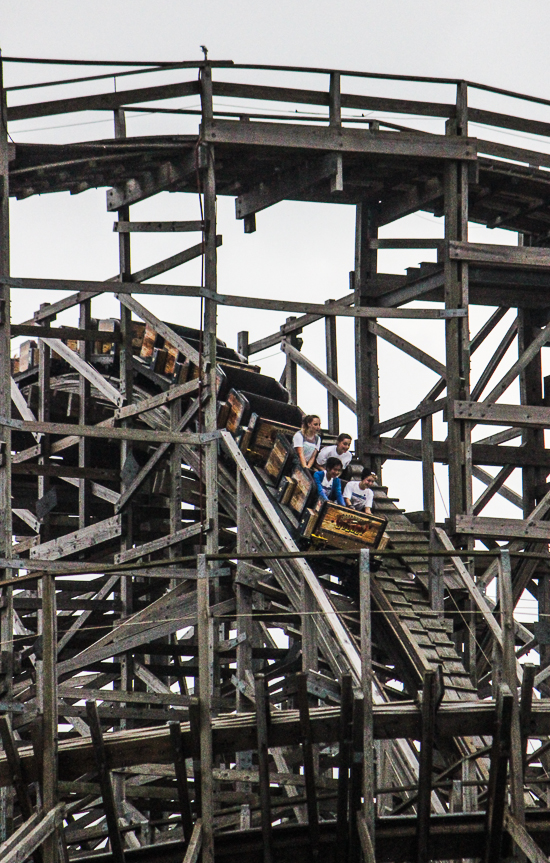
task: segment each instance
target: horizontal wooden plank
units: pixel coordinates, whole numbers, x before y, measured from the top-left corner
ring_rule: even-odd
[[[30,558],[37,560],[55,560],[95,546],[110,539],[120,536],[122,531],[122,517],[118,515],[37,546],[30,549]]]
[[[550,428],[550,408],[541,406],[480,403],[476,402],[454,401],[452,407],[453,418],[474,421],[481,424],[492,424],[524,428],[530,427],[539,428]]]
[[[100,94],[49,101],[45,101],[26,105],[12,106],[8,107],[8,121],[12,121],[85,111],[98,110],[104,110],[111,111],[131,102],[139,103],[199,94],[199,81],[186,82]]]
[[[37,338],[53,337],[63,340],[71,340],[113,343],[118,343],[122,340],[120,332],[112,332],[112,333],[96,330],[82,330],[77,327],[41,327],[37,325],[27,324],[12,324],[10,330],[11,337],[26,336],[33,338]]]
[[[526,539],[550,542],[550,522],[543,522],[531,523],[527,520],[458,515],[456,519],[456,533],[488,537],[499,539]]]
[[[476,464],[484,465],[501,466],[512,464],[518,467],[533,466],[550,468],[550,450],[488,444],[482,444],[472,443],[472,450],[473,459]],[[421,460],[422,456],[421,447],[421,441],[417,439],[384,437],[380,438],[372,437],[365,440],[365,451],[373,455],[378,455],[397,460]],[[434,444],[434,458],[435,462],[448,463],[449,455],[447,442],[436,440]]]
[[[204,221],[177,221],[157,222],[145,221],[141,222],[127,221],[120,220],[114,223],[112,231],[120,233],[143,232],[199,232],[204,230]]]
[[[0,427],[5,426],[22,431],[32,432],[37,431],[59,435],[72,435],[82,437],[89,437],[102,438],[110,440],[128,440],[145,441],[153,443],[175,443],[197,445],[219,438],[220,432],[206,432],[201,434],[156,430],[108,428],[97,426],[13,420],[0,417]]]
[[[186,527],[171,534],[126,550],[115,555],[115,563],[122,564],[128,561],[133,560],[179,543],[208,530],[208,525],[199,522]]]
[[[274,101],[301,104],[329,106],[329,92],[325,91],[255,85],[227,82],[213,81],[213,95],[235,98],[242,98],[266,101]],[[366,95],[341,93],[340,98],[341,107],[362,110],[372,110],[396,113],[442,117],[446,118],[453,117],[456,112],[455,104],[433,103],[410,100],[374,97]]]
[[[372,428],[372,435],[380,435],[409,423],[417,421],[423,417],[432,415],[444,409],[446,403],[446,399],[440,399],[436,401],[424,403],[414,410],[376,424]]]
[[[454,260],[461,260],[478,263],[495,264],[499,265],[506,264],[514,266],[539,267],[550,268],[550,249],[541,247],[517,246],[449,241],[448,248],[450,258]]]
[[[201,137],[206,143],[263,146],[282,148],[295,148],[392,156],[405,156],[423,158],[477,160],[477,144],[475,139],[456,136],[414,135],[405,133],[373,132],[369,130],[338,127],[304,126],[259,122],[243,122],[223,120],[214,120],[201,126]]]
[[[214,293],[198,286],[190,286],[159,284],[144,284],[85,281],[48,279],[39,279],[0,277],[0,284],[8,285],[14,289],[64,290],[85,293],[115,292],[117,294],[146,294],[164,296],[204,297],[226,306],[319,315],[320,317],[331,316],[381,318],[441,320],[467,316],[466,309],[423,308],[350,307],[336,304],[327,304],[258,298],[245,296]]]

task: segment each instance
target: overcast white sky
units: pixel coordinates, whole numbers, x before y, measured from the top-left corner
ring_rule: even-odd
[[[68,0],[0,0],[0,45],[4,56],[51,57],[78,59],[174,61],[200,58],[200,45],[207,45],[211,59],[231,59],[237,62],[313,66],[377,72],[463,78],[549,98],[548,49],[550,30],[548,3],[541,0],[459,0],[394,0],[335,3],[327,0],[280,0],[275,5],[249,0],[186,2],[171,0],[95,0],[91,2]],[[226,198],[219,201],[218,220],[224,243],[219,252],[220,292],[321,300],[345,294],[353,261],[354,208],[285,202],[259,215],[257,233],[245,236],[234,216],[234,201]],[[117,243],[103,189],[71,197],[67,194],[28,198],[12,205],[12,269],[13,275],[103,279],[117,272]],[[383,344],[380,350],[383,419],[412,408],[436,380],[432,373]],[[15,142],[62,142],[109,137],[113,132],[110,115],[88,113],[21,122],[10,127]],[[220,313],[220,335],[234,346],[238,329],[249,329],[251,340],[276,330],[282,321],[281,315],[223,309]],[[162,194],[131,208],[133,219],[182,219],[199,217],[196,196]],[[198,241],[192,236],[143,236],[133,239],[133,269],[141,268]],[[373,81],[357,84],[347,81],[345,89],[372,94],[453,101],[452,89]],[[395,465],[385,468],[384,479],[408,509],[421,508],[419,465]],[[443,324],[395,322],[391,327],[443,359]],[[157,121],[145,115],[128,118],[129,135],[195,131],[195,121],[180,118]],[[7,86],[72,76],[70,68],[8,65],[5,74]],[[66,90],[59,88],[11,94],[10,104],[94,92],[112,92],[112,79]],[[383,232],[383,236],[442,236],[442,222],[420,213]],[[146,299],[146,303],[164,319],[194,323],[198,319],[195,301]],[[478,93],[473,96],[476,105],[550,120],[550,107],[530,108],[521,103]],[[342,385],[353,394],[352,327],[349,321],[339,322]],[[433,257],[426,252],[380,254],[380,269],[394,273]],[[300,406],[326,415],[325,398],[315,383],[300,377]],[[320,365],[324,362],[323,328],[319,323],[306,333],[304,351]],[[39,302],[56,297],[34,294],[15,297],[13,321],[26,319]],[[162,277],[162,281],[197,285],[199,269],[193,262]],[[470,240],[515,243],[515,234],[472,227]],[[277,78],[281,85],[299,84],[319,89],[329,86],[324,75],[310,80]],[[279,375],[283,362],[271,349],[262,365],[266,373]],[[114,301],[101,300],[94,307],[94,315],[105,316],[118,312]],[[118,89],[152,84],[151,76],[120,79]],[[519,515],[517,510],[500,501],[485,513]],[[521,145],[517,133],[505,132],[497,140]],[[355,432],[354,418],[342,408],[343,426]],[[531,138],[523,146],[550,151],[549,145]],[[473,311],[473,332],[490,311]],[[187,79],[189,73],[155,78],[155,83]],[[243,74],[223,75],[228,80],[268,80]],[[437,475],[444,495],[446,471],[442,466]],[[487,130],[471,128],[470,135],[489,137]],[[504,321],[496,336],[497,340],[508,326]],[[425,128],[438,131],[432,120]]]

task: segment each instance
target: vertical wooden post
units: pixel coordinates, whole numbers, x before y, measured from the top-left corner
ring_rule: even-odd
[[[432,785],[433,754],[435,735],[435,719],[437,703],[437,676],[435,670],[425,672],[422,693],[422,718],[421,747],[419,765],[417,816],[417,857],[418,863],[425,863],[429,858],[429,831]]]
[[[131,311],[120,302],[120,315],[121,341],[119,351],[119,369],[120,389],[127,405],[133,401],[133,359]],[[131,235],[127,232],[118,232],[119,252],[119,278],[121,282],[131,281]],[[132,547],[134,530],[133,523],[133,509],[131,501],[123,510],[123,529],[121,537],[121,552]],[[133,612],[133,586],[131,578],[123,578],[120,583],[121,617],[127,617]],[[120,688],[124,691],[133,691],[133,658],[129,653],[120,656],[121,667]],[[122,473],[121,493],[131,481],[131,475],[126,480],[124,469],[133,459],[133,447],[131,441],[121,441],[120,464]],[[115,138],[121,139],[126,137],[126,129],[125,110],[117,109],[114,113],[114,128]],[[118,219],[122,221],[130,221],[130,206],[124,206],[117,211]],[[122,427],[131,427],[133,421],[130,418],[122,421]],[[120,720],[120,729],[127,727],[129,721],[124,718]]]
[[[178,800],[180,805],[184,839],[188,842],[191,840],[193,825],[188,784],[186,766],[186,755],[184,748],[180,723],[176,721],[170,721],[168,724],[169,728],[173,759],[174,763],[178,793]]]
[[[380,477],[381,461],[379,457],[372,458],[369,453],[368,441],[370,437],[372,425],[379,421],[379,392],[377,350],[377,337],[369,331],[368,318],[357,317],[355,321],[355,344],[356,390],[358,432],[357,455],[364,464],[370,466]],[[377,304],[375,300],[369,296],[369,282],[376,273],[377,267],[377,251],[370,248],[370,240],[378,238],[375,210],[367,203],[359,203],[356,209],[355,277],[354,275],[355,303],[357,307]]]
[[[330,126],[337,127],[341,126],[341,76],[339,72],[331,72],[330,77],[329,100],[329,122]],[[331,178],[330,189],[332,193],[343,191],[343,155],[340,153],[336,153],[336,169],[335,173]]]
[[[513,697],[513,705],[511,727],[510,769],[511,799],[511,806],[513,814],[520,823],[525,823],[523,781],[523,766],[522,743],[519,714],[515,649],[515,635],[513,613],[513,598],[510,554],[508,550],[502,549],[499,556],[499,570],[498,579],[499,601],[501,609],[501,623],[503,635],[503,679],[510,689]]]
[[[361,655],[361,683],[363,695],[363,760],[364,764],[363,773],[363,816],[374,846],[374,821],[375,817],[374,802],[374,790],[375,786],[374,767],[373,703],[372,694],[373,679],[372,664],[372,645],[370,567],[370,549],[361,549],[359,557]]]
[[[234,585],[236,602],[237,630],[238,637],[245,636],[245,640],[238,642],[236,650],[237,669],[236,674],[239,682],[246,683],[246,671],[253,670],[252,647],[254,627],[252,617],[252,590],[249,585],[238,582],[243,569],[243,562],[237,561],[237,578]],[[252,493],[241,472],[237,468],[237,552],[243,554],[257,550],[252,541],[253,511],[253,500]],[[236,751],[236,769],[250,769],[252,765],[252,750]],[[236,712],[245,712],[251,708],[241,689],[236,688]],[[248,829],[250,825],[250,805],[244,804],[241,808],[241,829]],[[250,783],[237,783],[237,790],[245,793],[251,790]]]
[[[484,858],[484,863],[500,863],[505,808],[508,791],[507,776],[508,760],[510,756],[510,744],[513,707],[513,695],[507,683],[502,683],[498,688],[496,696],[496,713],[492,741],[489,781],[487,792],[486,825],[486,844]]]
[[[304,579],[301,585],[301,593],[302,615],[301,627],[302,631],[302,670],[306,672],[310,670],[314,671],[318,671],[318,647],[317,630],[314,617],[314,613],[318,608],[311,589]]]
[[[325,316],[326,361],[326,368],[328,377],[338,383],[337,331],[337,327],[336,316]],[[336,397],[327,392],[328,420],[328,427],[330,434],[339,435],[339,403]],[[326,303],[331,303],[335,300],[329,299]]]
[[[311,855],[315,861],[319,853],[319,820],[316,795],[314,747],[312,741],[307,686],[307,674],[302,672],[297,675],[298,692],[297,699],[300,718],[300,734],[303,754],[306,798],[306,805],[308,816],[308,827]]]
[[[202,173],[204,220],[203,242],[204,246],[204,278],[206,290],[214,294],[217,290],[216,200],[215,155],[213,145],[205,145],[206,166]],[[203,341],[210,396],[205,409],[205,431],[213,431],[217,428],[216,362],[217,304],[215,300],[204,299]],[[207,516],[210,526],[206,539],[206,545],[208,553],[215,553],[218,549],[218,446],[216,440],[205,445]],[[201,70],[200,87],[202,118],[203,126],[207,126],[213,116],[212,68],[206,63]]]
[[[238,345],[237,349],[240,354],[248,359],[249,353],[249,331],[240,331],[237,335],[238,341]]]
[[[87,701],[86,706],[87,717],[91,735],[106,819],[112,855],[115,863],[125,863],[124,851],[112,781],[97,708],[95,701]]]
[[[338,776],[337,809],[337,847],[342,859],[346,859],[348,844],[348,811],[349,773],[351,765],[351,729],[353,706],[352,676],[347,674],[342,676],[341,690],[339,736]]]
[[[91,482],[86,478],[82,476],[79,480],[79,529],[86,527],[90,522]],[[79,379],[79,423],[83,425],[87,424],[89,416],[89,403],[91,392],[91,383],[80,374]],[[91,437],[81,436],[78,442],[78,463],[81,468],[90,467]],[[79,327],[84,330],[91,330],[91,301],[87,300],[80,304]],[[84,361],[89,362],[91,354],[92,343],[83,339],[79,344],[79,355]]]
[[[449,509],[452,528],[454,533],[454,520],[457,514],[471,514],[472,499],[471,486],[472,457],[471,452],[471,428],[469,423],[448,419],[449,472]],[[470,391],[469,330],[469,320],[467,316],[447,320],[445,325],[446,337],[447,393],[450,418],[452,415],[452,403],[456,400],[468,400]],[[445,240],[468,241],[468,165],[464,162],[449,162],[445,167],[444,190]],[[468,312],[469,295],[468,272],[468,262],[451,260],[447,254],[444,261],[444,291],[446,308],[464,309]],[[448,134],[467,135],[467,85],[463,82],[457,86],[457,101],[456,120],[448,122],[447,129]]]
[[[269,702],[266,689],[266,683],[264,675],[258,674],[255,678],[255,693],[258,751],[258,762],[260,785],[261,820],[263,847],[263,857],[264,863],[273,863],[272,845],[271,805],[270,796],[269,761],[268,741],[269,719]]]
[[[55,579],[53,575],[43,575],[42,582],[43,660],[42,665],[42,762],[43,766],[42,783],[42,796],[44,811],[49,812],[57,805],[57,748],[58,726],[57,669],[57,620],[55,588]],[[44,863],[57,863],[58,855],[57,830],[45,840],[43,847]]]
[[[520,387],[520,403],[526,405],[543,405],[542,357],[540,350],[534,358],[520,373],[519,379]],[[546,323],[546,318],[541,319],[540,313],[535,309],[526,309],[520,308],[518,312],[518,353],[519,357],[526,350],[540,331],[540,323]],[[536,494],[537,486],[545,483],[547,471],[540,467],[530,465],[522,468],[523,517],[527,518],[537,504]],[[543,428],[522,429],[521,442],[527,451],[543,450],[545,433]]]
[[[290,395],[290,403],[295,405],[298,403],[297,380],[297,366],[290,357],[286,356],[286,360],[285,369],[283,374],[284,380],[284,384]],[[298,338],[297,333],[293,333],[285,337],[293,347],[300,351],[302,344],[302,339]],[[286,323],[294,321],[297,316],[290,316],[286,318]]]
[[[530,726],[533,695],[534,680],[538,666],[526,662],[523,666],[523,677],[521,687],[521,695],[519,715],[520,715],[520,722],[521,744],[523,768],[523,782],[525,782],[525,772],[527,764],[527,750]]]
[[[200,723],[201,796],[201,812],[203,831],[203,863],[214,863],[214,839],[213,830],[214,812],[213,789],[213,758],[211,716],[211,675],[212,653],[210,646],[210,632],[211,622],[209,608],[209,580],[206,556],[202,553],[197,560],[197,622],[198,644]]]

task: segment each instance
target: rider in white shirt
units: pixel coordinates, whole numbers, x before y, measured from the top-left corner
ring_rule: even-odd
[[[346,434],[339,434],[336,445],[327,446],[322,448],[317,458],[317,465],[323,467],[326,463],[328,458],[333,457],[337,458],[341,461],[343,471],[351,461],[352,455],[349,451],[352,441],[351,435]]]
[[[374,495],[372,490],[378,478],[369,469],[365,468],[362,472],[360,481],[351,481],[346,484],[344,491],[344,498],[347,506],[368,514],[371,514]]]

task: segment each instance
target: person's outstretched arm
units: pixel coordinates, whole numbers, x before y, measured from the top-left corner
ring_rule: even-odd
[[[346,505],[342,494],[341,483],[340,479],[337,476],[333,481],[333,485],[337,500],[338,504],[342,506]]]
[[[324,489],[322,485],[322,479],[325,471],[316,471],[313,476],[315,481],[318,494],[320,499],[326,501],[328,500],[327,496]]]

